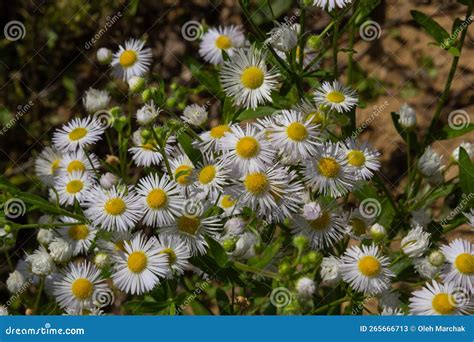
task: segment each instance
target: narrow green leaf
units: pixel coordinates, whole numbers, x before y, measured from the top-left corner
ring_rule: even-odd
[[[244,111],[237,117],[237,121],[241,121],[254,119],[265,116],[270,115],[276,112],[277,110],[276,108],[265,106],[261,106],[263,107],[257,107],[254,111],[253,109],[249,109]]]
[[[423,13],[415,10],[412,10],[410,13],[416,22],[432,37],[441,45],[444,41],[444,40],[449,38],[449,33],[439,24],[435,20]]]

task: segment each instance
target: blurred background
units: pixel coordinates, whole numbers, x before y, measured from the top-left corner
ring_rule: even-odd
[[[3,31],[0,43],[0,169],[3,175],[24,190],[38,193],[42,191],[34,175],[34,159],[49,142],[54,129],[79,114],[85,115],[81,97],[89,87],[109,89],[117,98],[126,97],[126,85],[113,80],[108,67],[100,65],[96,58],[97,48],[106,47],[114,50],[130,37],[145,39],[153,51],[152,71],[164,79],[171,97],[176,88],[169,86],[174,83],[190,88],[200,86],[183,61],[190,56],[202,62],[198,54],[198,41],[184,40],[180,29],[188,22],[194,20],[208,26],[239,24],[248,32],[251,28],[242,17],[237,0],[133,0],[129,1],[33,0],[2,1]],[[417,133],[421,135],[428,126],[451,65],[452,55],[430,44],[432,40],[415,24],[409,12],[413,8],[432,16],[449,31],[455,18],[464,16],[465,7],[457,4],[455,0],[390,0],[381,2],[370,18],[379,25],[380,31],[369,41],[358,37],[355,44],[356,82],[364,107],[357,112],[358,125],[370,119],[371,123],[363,132],[362,139],[367,139],[383,153],[382,174],[388,186],[395,191],[400,188],[406,168],[405,148],[391,121],[390,114],[406,102],[414,107],[418,116]],[[446,122],[449,113],[460,109],[472,117],[474,110],[474,24],[469,29],[450,97],[442,113],[442,121]],[[316,34],[322,31],[331,18],[319,8],[309,10],[305,31]],[[280,23],[295,14],[296,1],[270,0]],[[266,1],[253,1],[255,21],[266,31],[274,27],[270,15],[260,4]],[[474,141],[473,134],[457,139],[437,142],[435,148],[447,161],[452,150],[464,140]],[[178,114],[185,104],[214,100],[210,94],[197,92],[184,95],[175,109]],[[341,75],[347,67],[346,53],[340,53]],[[11,31],[7,37],[7,25],[13,22],[19,29],[18,33]],[[343,37],[340,42],[341,49],[348,45],[347,37]],[[331,63],[329,58],[320,67],[325,68]],[[214,104],[213,111],[217,116],[219,104]]]

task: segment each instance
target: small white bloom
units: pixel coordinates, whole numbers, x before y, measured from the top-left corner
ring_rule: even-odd
[[[288,52],[298,45],[298,25],[289,25],[286,23],[284,24],[279,24],[268,33],[269,38],[264,42],[267,44],[271,44],[274,48],[284,52]]]
[[[183,112],[183,118],[182,116],[183,121],[195,126],[200,126],[205,124],[208,118],[208,114],[207,110],[205,106],[200,106],[196,104],[193,104],[186,107]]]
[[[312,297],[315,292],[316,288],[315,282],[311,279],[307,277],[301,277],[296,283],[296,290],[299,296],[304,299],[308,299]]]
[[[398,122],[403,128],[408,129],[414,128],[416,126],[417,120],[415,111],[412,107],[407,104],[404,104],[400,107],[399,112],[399,117]]]
[[[132,93],[137,93],[143,90],[145,84],[145,80],[143,77],[135,76],[134,76],[127,80],[127,82],[129,86],[129,88]]]
[[[244,232],[238,239],[236,243],[235,249],[232,251],[231,255],[234,259],[241,260],[246,260],[255,256],[256,255],[255,250],[255,246],[259,241],[259,237],[252,232]]]
[[[405,254],[412,258],[419,257],[427,250],[430,244],[430,240],[431,234],[427,232],[426,233],[420,225],[417,228],[411,229],[405,237],[401,241],[401,248]]]
[[[99,252],[101,253],[97,253],[94,257],[94,264],[100,269],[104,268],[105,267],[110,264],[110,259],[108,254],[103,252]]]
[[[428,210],[424,208],[420,208],[416,210],[411,212],[412,217],[410,219],[410,225],[413,227],[419,226],[426,227],[432,221],[431,216]]]
[[[9,274],[6,283],[8,289],[11,294],[15,294],[19,292],[22,288],[25,283],[26,283],[26,279],[24,274],[17,270],[16,270]]]
[[[135,39],[130,39],[125,42],[124,46],[119,45],[119,50],[113,56],[111,64],[114,69],[114,73],[115,77],[120,78],[126,81],[135,76],[142,76],[146,74],[152,61],[152,52],[150,48],[144,48],[145,42]]]
[[[47,246],[51,243],[55,236],[54,231],[53,229],[47,229],[41,228],[40,230],[39,228],[37,235],[37,239],[39,243],[45,246]]]
[[[111,98],[109,92],[106,90],[98,90],[93,88],[89,88],[85,93],[83,97],[83,103],[85,108],[88,112],[92,114],[97,112],[100,110],[105,110],[109,103]]]
[[[337,81],[330,82],[324,81],[321,86],[314,94],[314,100],[318,105],[322,105],[327,107],[340,113],[347,112],[357,105],[358,99],[357,93],[352,89],[343,85]]]
[[[443,265],[445,261],[445,257],[444,254],[437,250],[434,251],[429,254],[429,262],[434,266],[441,266]]]
[[[96,55],[99,62],[99,63],[104,64],[108,64],[111,62],[112,58],[112,51],[106,48],[102,47],[97,50],[97,54]]]
[[[224,51],[231,58],[234,54],[236,49],[244,46],[246,42],[245,37],[240,26],[228,26],[224,27],[210,28],[203,36],[199,49],[199,53],[207,62],[216,65],[224,63],[223,54]]]
[[[472,293],[474,292],[474,244],[467,240],[463,239],[455,239],[450,243],[439,248],[446,258],[446,263],[442,271],[441,277],[444,283],[450,283],[457,287],[461,287]]]
[[[442,157],[437,153],[429,146],[425,150],[423,154],[420,158],[418,162],[418,166],[422,174],[426,177],[431,177],[436,173],[442,171],[443,167],[441,164]]]
[[[228,236],[237,236],[242,234],[243,233],[246,226],[246,221],[240,217],[235,217],[226,221],[224,225],[223,235]]]
[[[70,260],[72,256],[73,252],[73,249],[71,245],[65,240],[60,238],[56,238],[49,244],[48,249],[49,247],[50,254],[54,261],[58,263],[64,263]]]
[[[334,256],[324,257],[321,264],[321,274],[322,280],[326,285],[331,286],[336,284],[340,281],[342,277],[340,267],[341,263],[340,259]]]
[[[306,204],[305,204],[303,208],[303,217],[307,220],[315,220],[319,218],[323,213],[323,212],[319,203],[317,202],[311,202]]]
[[[36,275],[42,276],[46,276],[52,273],[55,267],[54,262],[50,255],[44,247],[41,246],[31,254],[26,256],[25,261],[29,264],[31,268],[31,272]]]
[[[101,175],[101,176],[99,181],[102,188],[106,189],[104,190],[109,190],[115,185],[118,183],[118,177],[115,175],[109,172],[108,172],[102,175]]]
[[[415,269],[421,277],[428,280],[436,278],[441,269],[441,267],[439,266],[433,265],[430,261],[429,257],[425,256],[426,257],[416,258],[412,260]]]
[[[149,125],[150,124],[154,122],[162,111],[159,107],[155,106],[154,102],[153,101],[151,102],[146,104],[136,111],[136,119],[139,124],[143,126]]]
[[[386,235],[387,231],[385,227],[380,224],[376,223],[370,227],[369,232],[373,239],[380,239],[384,237]]]

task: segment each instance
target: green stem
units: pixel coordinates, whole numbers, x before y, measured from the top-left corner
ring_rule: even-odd
[[[85,219],[84,222],[75,222],[73,223],[69,222],[65,222],[46,224],[39,224],[37,223],[33,224],[29,224],[21,225],[14,227],[17,229],[21,229],[40,228],[38,227],[45,228],[51,228],[67,226],[73,226],[86,223],[85,222]]]
[[[275,14],[272,7],[271,2],[270,0],[265,1],[267,2],[267,5],[269,9],[273,20],[276,20]]]
[[[443,91],[436,106],[435,113],[432,119],[424,140],[423,147],[427,146],[433,139],[431,135],[440,117],[441,112],[449,97],[452,82],[454,78],[455,74],[461,54],[464,42],[467,32],[469,25],[466,25],[462,32],[461,37],[458,43],[457,48],[459,52],[458,56],[454,56],[451,66],[447,80]],[[470,1],[468,7],[465,20],[469,19],[472,13],[473,5],[473,1]]]
[[[269,271],[263,270],[249,266],[245,264],[238,262],[234,262],[235,267],[244,271],[245,271],[265,276],[271,278],[278,279],[280,278],[279,274]]]
[[[336,79],[338,78],[338,47],[337,43],[338,39],[339,21],[335,22],[334,26],[333,39],[332,43],[333,45],[333,78]],[[338,11],[334,10],[335,16],[334,15],[335,19],[337,16],[337,12]]]
[[[14,269],[10,256],[8,252],[8,251],[7,249],[4,253],[9,267],[12,272]]]
[[[339,299],[332,302],[328,304],[318,308],[312,313],[315,314],[321,313],[333,307],[334,306],[341,304],[349,300],[347,297],[346,297]]]
[[[38,313],[38,309],[40,301],[44,286],[44,277],[41,277],[39,286],[37,295],[34,306],[34,314],[37,315]]]

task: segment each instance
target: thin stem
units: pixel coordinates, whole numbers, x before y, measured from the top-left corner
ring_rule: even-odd
[[[267,5],[269,9],[273,20],[275,20],[276,19],[275,14],[272,7],[271,2],[270,0],[265,1],[267,2]]]
[[[241,270],[265,276],[271,278],[279,279],[280,278],[279,274],[269,271],[263,270],[249,266],[245,264],[238,262],[234,262],[234,265]]]
[[[313,314],[317,314],[325,311],[329,309],[334,306],[341,304],[349,300],[349,298],[345,297],[340,299],[339,299],[332,302],[328,304],[318,308],[313,312]]]
[[[8,251],[7,249],[4,253],[9,267],[12,272],[14,269],[10,256],[8,252]]]
[[[333,46],[333,75],[334,79],[338,79],[338,47],[337,43],[338,39],[339,23],[338,21],[335,21],[334,27],[333,38],[333,42],[332,40]],[[337,17],[337,12],[338,11],[334,10],[335,16],[333,17]]]
[[[83,224],[86,222],[73,222],[75,223],[67,222],[57,222],[59,223],[43,224],[36,223],[32,224],[27,224],[14,227],[17,229],[26,229],[42,227],[43,228],[51,228],[67,226],[73,226]]]
[[[43,293],[44,284],[45,280],[44,277],[41,277],[37,295],[34,306],[34,314],[37,315],[38,313],[38,309],[41,297],[42,291]]]

